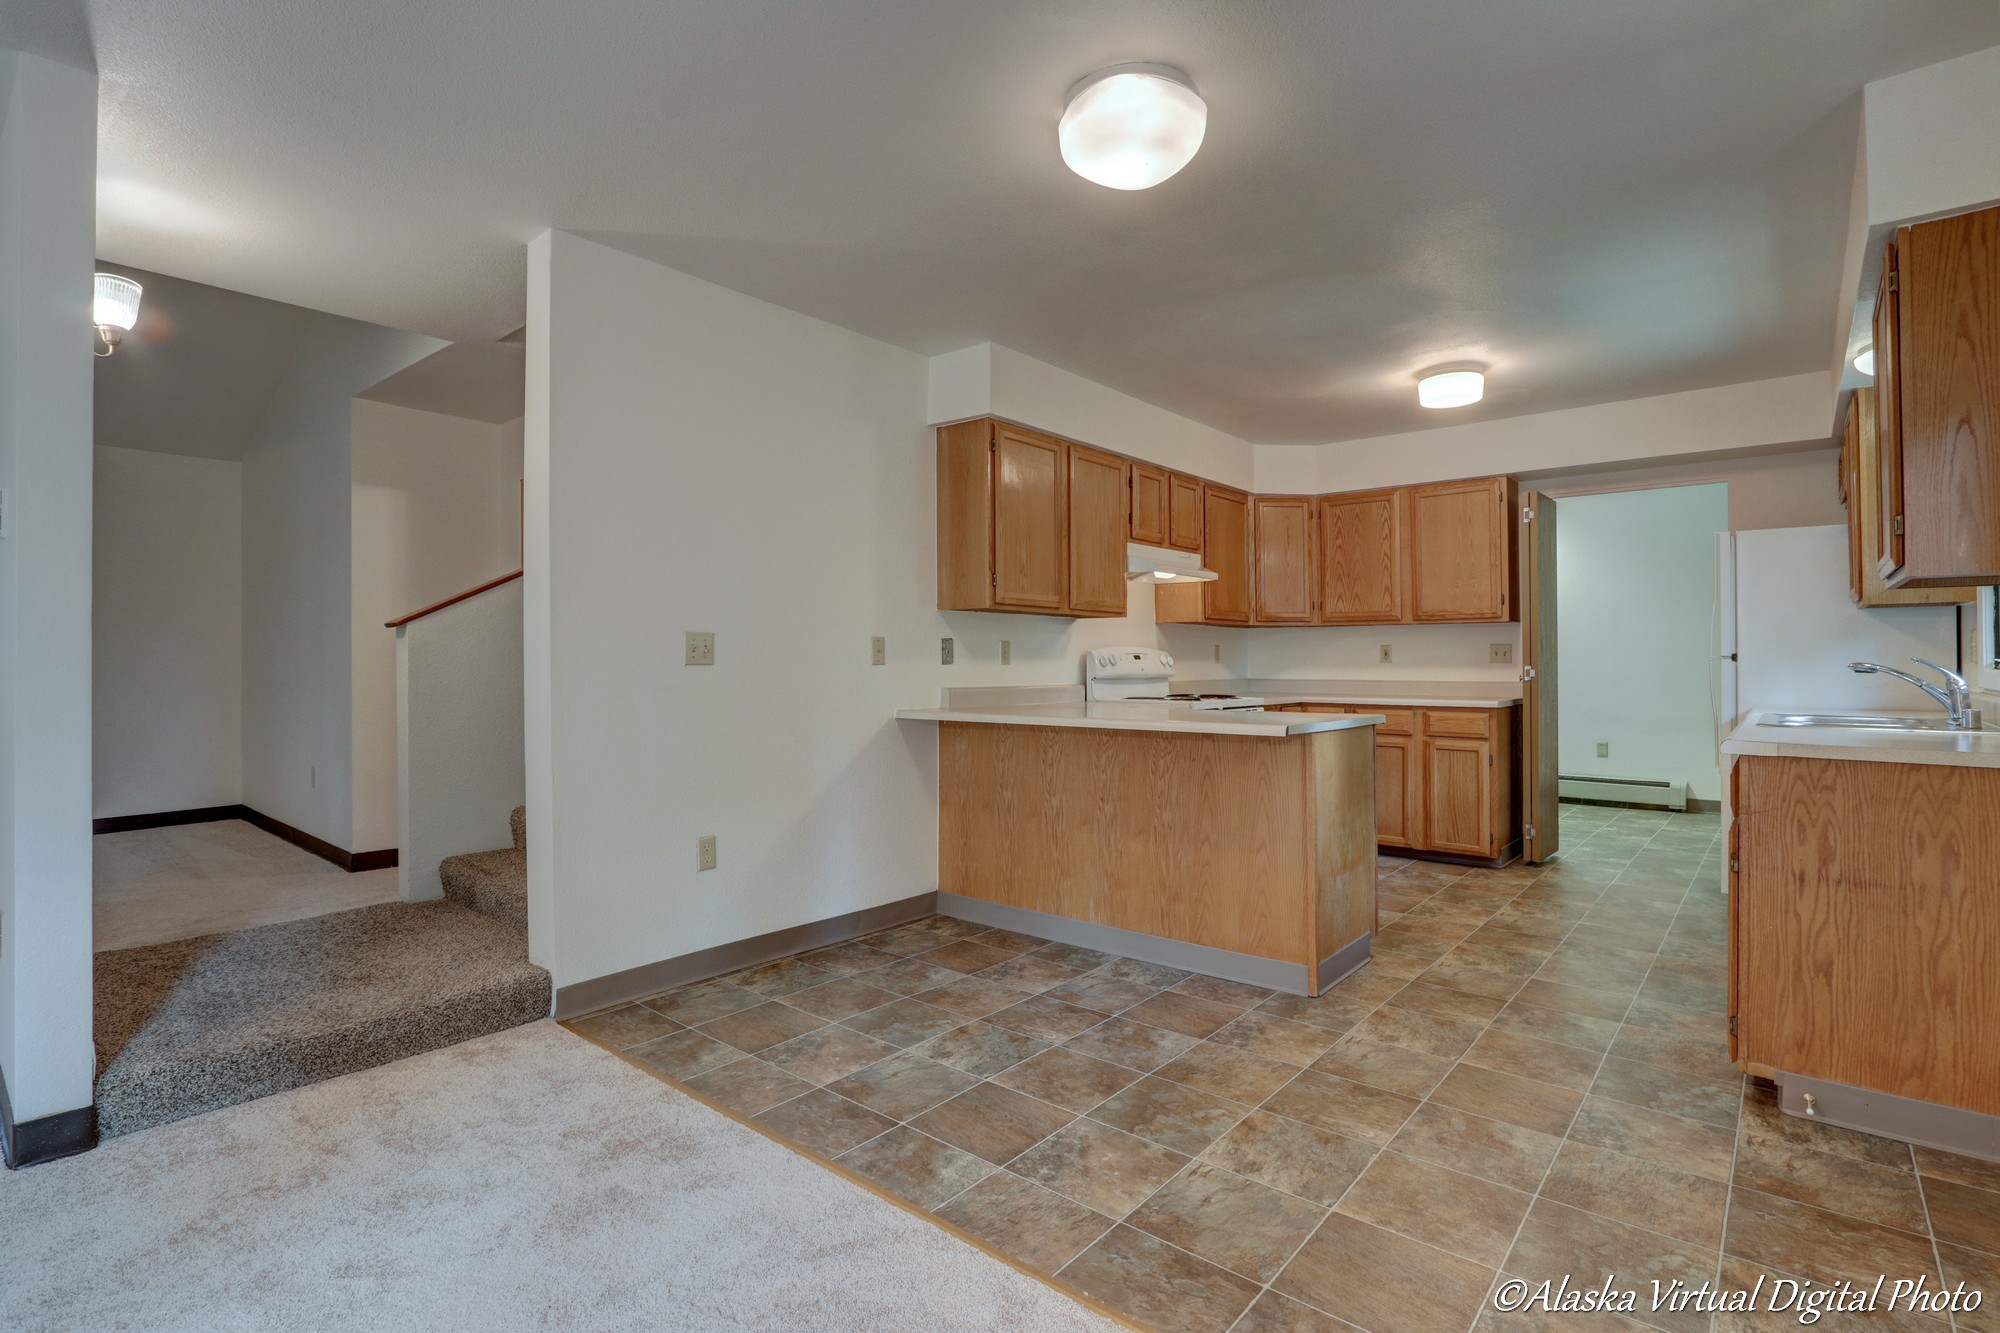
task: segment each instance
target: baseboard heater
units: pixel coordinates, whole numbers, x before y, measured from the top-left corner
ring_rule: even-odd
[[[1661,780],[1570,775],[1559,775],[1559,795],[1562,800],[1636,806],[1685,811],[1688,805],[1688,789],[1686,784]]]

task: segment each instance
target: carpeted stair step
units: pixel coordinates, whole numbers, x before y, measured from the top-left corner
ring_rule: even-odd
[[[513,847],[517,850],[526,851],[526,823],[525,806],[517,806],[509,813]]]
[[[378,1065],[538,1020],[551,1012],[550,974],[526,961],[525,932],[450,901],[386,904],[217,935],[95,955],[95,1034],[99,1060],[98,1113],[102,1134],[118,1135]]]
[[[510,848],[450,857],[440,862],[439,873],[446,899],[525,931],[527,924],[526,855],[524,850]]]

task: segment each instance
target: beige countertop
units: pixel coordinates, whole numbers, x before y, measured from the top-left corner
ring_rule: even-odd
[[[1335,693],[1288,693],[1280,691],[1256,692],[1270,706],[1299,703],[1321,703],[1375,707],[1406,707],[1511,708],[1518,705],[1519,698],[1478,697],[1459,697],[1427,691],[1419,683],[1393,691],[1374,689]]]
[[[1319,714],[1203,710],[1182,705],[1074,701],[956,703],[938,707],[899,709],[894,716],[899,720],[1266,737],[1283,737],[1369,726],[1385,721],[1379,714]]]
[[[1793,728],[1761,725],[1760,719],[1768,712],[1816,711],[1814,710],[1762,710],[1751,714],[1729,734],[1720,747],[1723,754],[1827,759],[1869,762],[2000,768],[2000,730],[1908,732],[1832,727]]]

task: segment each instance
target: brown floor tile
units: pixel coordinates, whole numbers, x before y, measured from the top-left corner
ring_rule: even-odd
[[[1598,991],[1571,985],[1531,978],[1522,985],[1514,999],[1542,1007],[1616,1021],[1621,1021],[1630,1006],[1631,996]]]
[[[1714,1277],[1718,1260],[1717,1251],[1627,1225],[1541,1198],[1533,1204],[1504,1266],[1505,1272],[1533,1282],[1558,1281],[1567,1276],[1575,1289],[1599,1287],[1607,1275],[1615,1274],[1619,1287],[1637,1287],[1643,1294],[1652,1280],[1665,1284],[1679,1279],[1691,1287]],[[1705,1312],[1651,1311],[1643,1297],[1633,1317],[1673,1333],[1705,1333],[1710,1319]]]
[[[1270,1282],[1326,1214],[1325,1209],[1199,1161],[1160,1189],[1126,1219],[1126,1224],[1152,1234],[1198,1256],[1260,1283]]]
[[[1433,1101],[1559,1137],[1563,1135],[1581,1102],[1582,1093],[1472,1065],[1459,1064],[1430,1095]]]
[[[1106,1015],[1116,1014],[1157,994],[1157,988],[1137,982],[1121,980],[1096,974],[1087,974],[1051,988],[1043,993],[1052,998]]]
[[[901,1125],[839,1156],[838,1163],[920,1207],[934,1210],[990,1174],[995,1168],[985,1160]]]
[[[698,1031],[752,1054],[825,1026],[827,1020],[799,1011],[779,1002],[773,1001],[702,1024]]]
[[[1388,1001],[1398,1008],[1412,1009],[1445,1017],[1489,1022],[1503,1007],[1503,1001],[1495,998],[1463,992],[1419,978],[1409,983]]]
[[[642,1004],[629,1004],[616,1009],[571,1022],[569,1026],[582,1035],[619,1049],[637,1046],[683,1029],[682,1024]]]
[[[1618,1033],[1620,1024],[1612,1020],[1542,1008],[1515,1000],[1503,1008],[1490,1025],[1489,1032],[1528,1037],[1602,1054],[1607,1051]]]
[[[1065,1048],[1143,1072],[1149,1072],[1186,1052],[1197,1044],[1194,1039],[1178,1033],[1118,1017],[1110,1019],[1064,1043]]]
[[[911,1047],[963,1025],[966,1020],[961,1016],[911,998],[905,998],[844,1020],[844,1025],[871,1037],[901,1048]]]
[[[1227,1046],[1274,1061],[1303,1068],[1325,1053],[1340,1035],[1309,1024],[1295,1022],[1252,1010],[1209,1037],[1209,1044]]]
[[[833,1082],[897,1053],[897,1048],[836,1025],[822,1028],[759,1052],[760,1058],[788,1072],[817,1084]]]
[[[914,1048],[918,1054],[983,1078],[988,1078],[1047,1048],[1050,1043],[1029,1035],[978,1020],[925,1042]]]
[[[968,1189],[938,1211],[937,1216],[1020,1261],[1045,1273],[1054,1273],[1104,1233],[1111,1226],[1111,1220],[1060,1195],[1001,1169]]]
[[[1415,1099],[1338,1077],[1305,1071],[1266,1102],[1264,1109],[1349,1137],[1381,1146],[1387,1143],[1419,1103]]]
[[[1667,1068],[1607,1056],[1591,1088],[1592,1094],[1729,1128],[1734,1128],[1741,1099],[1740,1078],[1734,1081],[1710,1080]]]
[[[896,961],[896,955],[872,947],[859,941],[848,941],[800,955],[800,961],[837,974],[847,974],[867,971]]]
[[[1944,1333],[1947,1327],[1941,1315],[1936,1318],[1908,1310],[1889,1310],[1885,1293],[1882,1308],[1866,1312],[1826,1311],[1810,1326],[1800,1324],[1797,1309],[1771,1309],[1773,1283],[1784,1280],[1803,1285],[1807,1279],[1729,1255],[1723,1256],[1719,1274],[1719,1288],[1726,1292],[1759,1293],[1760,1278],[1759,1310],[1719,1311],[1714,1325],[1716,1333],[1798,1333],[1809,1326],[1813,1333]],[[1960,1329],[1967,1329],[1961,1317]]]
[[[829,1157],[835,1157],[894,1127],[897,1122],[821,1088],[774,1106],[754,1116],[755,1121],[788,1140]]]
[[[1317,997],[1307,997],[1284,994],[1274,995],[1250,1012],[1264,1014],[1325,1029],[1338,1035],[1346,1032],[1375,1009],[1378,1002],[1344,997],[1336,991]]]
[[[1376,1146],[1262,1110],[1254,1112],[1205,1150],[1203,1159],[1266,1185],[1323,1206],[1332,1206],[1376,1156]]]
[[[1234,1327],[1231,1333],[1352,1333],[1352,1326],[1292,1299],[1267,1290],[1252,1306]]]
[[[893,1119],[904,1120],[921,1113],[977,1084],[978,1077],[905,1051],[828,1085],[831,1090]]]
[[[1565,1144],[1540,1191],[1543,1197],[1710,1249],[1720,1246],[1729,1189],[1724,1183],[1605,1149],[1571,1141]]]
[[[1152,1075],[1130,1086],[1095,1109],[1090,1117],[1189,1156],[1196,1155],[1240,1121],[1251,1109],[1242,1104]]]
[[[1667,1067],[1726,1082],[1736,1071],[1728,1056],[1727,1019],[1721,1014],[1670,1010],[1635,1003],[1610,1051],[1613,1056]]]
[[[1585,949],[1581,947],[1575,952],[1553,956],[1534,974],[1537,979],[1553,983],[1571,985],[1627,997],[1635,996],[1644,980],[1645,970],[1631,968],[1585,955]],[[1578,932],[1587,928],[1580,926]]]
[[[981,1018],[1028,998],[1028,993],[976,976],[968,976],[934,989],[921,992],[914,997],[921,1002],[958,1014],[967,1019]]]
[[[1201,1044],[1157,1071],[1159,1076],[1246,1105],[1257,1105],[1299,1072],[1294,1066],[1211,1041]]]
[[[691,1030],[683,1030],[638,1046],[625,1052],[629,1057],[670,1078],[684,1080],[747,1057],[735,1048]]]
[[[856,942],[898,957],[906,957],[924,952],[951,942],[961,936],[937,930],[923,922],[913,922],[865,936]]]
[[[1086,1117],[1075,1121],[1010,1164],[1011,1171],[1112,1218],[1122,1218],[1189,1163],[1186,1156]]]
[[[1084,975],[1083,970],[1034,955],[1019,955],[982,970],[979,975],[986,979],[1030,993],[1040,993]]]
[[[1063,1041],[1103,1022],[1104,1014],[1069,1004],[1043,994],[1033,996],[988,1016],[986,1022],[1053,1042]]]
[[[1954,1285],[1961,1283],[1982,1293],[1982,1302],[1978,1310],[1956,1312],[1954,1319],[1958,1333],[1995,1333],[2000,1330],[2000,1256],[1952,1245],[1939,1244],[1946,1284]]]
[[[1398,1008],[1392,1000],[1350,1031],[1352,1035],[1403,1047],[1446,1059],[1458,1059],[1468,1050],[1485,1026],[1485,1020],[1442,1017],[1416,1010]]]
[[[691,1027],[764,1003],[764,997],[719,980],[691,985],[648,998],[643,1002],[648,1007],[684,1025]]]
[[[1736,1151],[1736,1138],[1726,1129],[1598,1096],[1587,1096],[1568,1133],[1572,1141],[1621,1153],[1728,1184]]]
[[[1533,1195],[1391,1151],[1384,1151],[1337,1204],[1338,1212],[1398,1233],[1491,1268],[1503,1261]]]
[[[775,999],[833,979],[835,974],[794,957],[777,960],[732,974],[724,979],[740,988],[760,994],[769,999]]]
[[[1825,1152],[1899,1169],[1911,1166],[1912,1146],[1900,1141],[1827,1125],[1802,1117],[1785,1115],[1780,1109],[1775,1090],[1746,1082],[1741,1101],[1741,1132],[1745,1137]]]
[[[1086,1112],[1139,1078],[1138,1072],[1059,1047],[1043,1051],[993,1076],[993,1082],[1079,1114]]]
[[[1199,1040],[1206,1038],[1235,1019],[1242,1010],[1170,991],[1158,994],[1125,1012],[1123,1018],[1170,1030]]]
[[[965,940],[957,940],[917,956],[920,961],[961,973],[970,974],[1006,961],[1017,955],[1013,952]]]
[[[996,1084],[983,1083],[909,1121],[913,1127],[1000,1166],[1006,1164],[1074,1119],[1073,1114]]]
[[[1051,943],[1034,950],[1031,956],[1046,961],[1082,972],[1101,967],[1113,961],[1112,955],[1063,943]]]
[[[755,1058],[747,1058],[683,1080],[685,1087],[741,1114],[752,1116],[777,1104],[813,1090],[812,1084]]]
[[[1337,1076],[1420,1099],[1429,1094],[1452,1068],[1453,1061],[1350,1034],[1338,1042],[1309,1067],[1314,1071]]]
[[[959,979],[961,975],[947,968],[934,966],[911,958],[906,958],[865,973],[857,974],[858,979],[873,987],[901,996],[909,996],[945,985]]]
[[[1733,1181],[1735,1185],[1916,1233],[1928,1234],[1923,1195],[1913,1166],[1891,1167],[1801,1147],[1779,1140],[1744,1133],[1738,1137]]]
[[[1370,959],[1365,965],[1336,983],[1322,996],[1379,1004],[1432,964],[1435,959],[1403,953],[1382,946],[1378,935],[1372,944]]]
[[[1986,1161],[1927,1147],[1918,1146],[1914,1150],[1918,1170],[1925,1177],[1949,1180],[1976,1188],[2000,1192],[2000,1161]]]
[[[1691,960],[1663,955],[1656,962],[1640,992],[1640,1000],[1677,1008],[1723,1014],[1727,1007],[1727,981],[1726,968],[1722,959]]]
[[[2000,1256],[2000,1192],[1979,1189],[1938,1178],[1931,1178],[1924,1182],[1924,1193],[1928,1205],[1932,1230],[1940,1243],[1978,1250]],[[2000,1302],[2000,1292],[1996,1292],[1993,1299]]]
[[[1464,1057],[1467,1063],[1579,1091],[1588,1089],[1603,1057],[1596,1053],[1520,1035],[1489,1031],[1480,1036]]]
[[[1464,1333],[1480,1308],[1494,1277],[1492,1270],[1358,1220],[1335,1213],[1311,1239],[1272,1285],[1274,1289],[1375,1333]]]
[[[1207,1333],[1228,1328],[1259,1293],[1257,1284],[1193,1256],[1140,1231],[1121,1225],[1096,1242],[1062,1270],[1061,1279],[1159,1333]]]
[[[1173,991],[1242,1010],[1254,1007],[1273,995],[1272,989],[1195,974],[1172,986]]]
[[[1388,1144],[1394,1151],[1531,1193],[1537,1189],[1563,1140],[1526,1128],[1431,1102],[1420,1107]]]
[[[1013,954],[1028,953],[1052,943],[1046,939],[1002,928],[990,928],[968,937],[970,942],[1000,949]]]
[[[1097,968],[1098,974],[1114,979],[1137,982],[1162,990],[1177,984],[1193,974],[1188,972],[1136,959],[1119,957]]]
[[[856,977],[845,976],[785,997],[786,1005],[831,1021],[838,1021],[894,1001],[897,996]]]
[[[1870,1283],[1885,1274],[1892,1280],[1925,1276],[1934,1284],[1939,1278],[1932,1243],[1926,1238],[1747,1189],[1732,1190],[1724,1246],[1728,1253],[1824,1282],[1845,1280]]]

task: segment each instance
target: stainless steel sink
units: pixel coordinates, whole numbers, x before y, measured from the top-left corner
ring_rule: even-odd
[[[1759,719],[1759,726],[1808,728],[1821,727],[1926,732],[1968,730],[1961,728],[1952,728],[1946,718],[1879,715],[1808,714],[1769,714]]]

